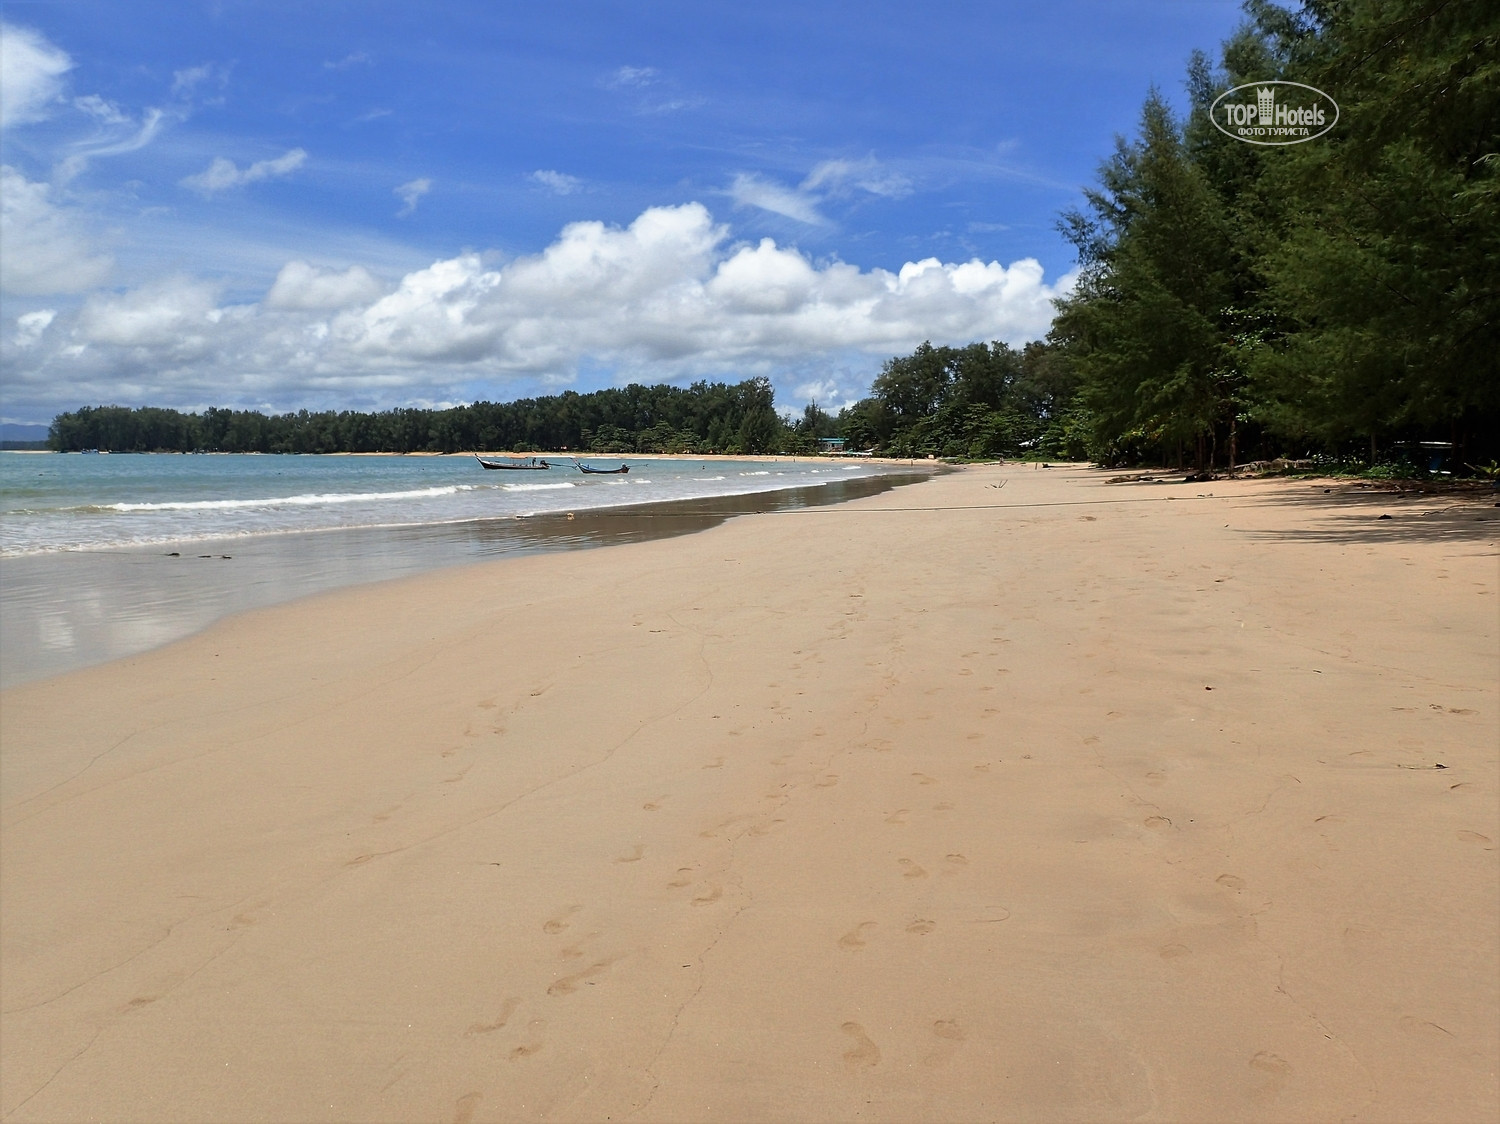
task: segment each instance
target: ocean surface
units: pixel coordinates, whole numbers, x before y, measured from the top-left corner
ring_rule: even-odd
[[[198,631],[226,615],[341,586],[511,554],[577,549],[694,531],[743,512],[835,503],[920,478],[926,470],[844,461],[586,458],[593,467],[632,466],[629,475],[585,476],[563,457],[547,471],[485,471],[472,457],[51,454],[0,452],[0,687],[138,653]]]

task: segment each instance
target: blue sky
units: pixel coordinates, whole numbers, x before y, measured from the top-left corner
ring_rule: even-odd
[[[647,381],[772,377],[783,408],[814,399],[834,408],[863,394],[883,360],[919,344],[1040,338],[1075,263],[1055,227],[1155,84],[1180,105],[1188,53],[1215,49],[1241,20],[1238,4],[1216,0],[1055,0],[1045,3],[509,3],[93,2],[3,2],[3,199],[0,420],[34,423],[85,404],[298,408],[436,405]]]

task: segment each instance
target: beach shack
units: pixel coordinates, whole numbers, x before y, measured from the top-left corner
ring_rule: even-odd
[[[839,437],[821,437],[817,439],[819,453],[827,453],[840,454],[845,452],[846,439]]]

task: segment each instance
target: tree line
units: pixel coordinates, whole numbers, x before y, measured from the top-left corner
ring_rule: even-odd
[[[1136,136],[1119,141],[1081,207],[1064,216],[1062,228],[1079,252],[1082,280],[1060,307],[1049,338],[1076,372],[1092,455],[1104,461],[1187,458],[1202,467],[1269,452],[1391,459],[1427,440],[1454,444],[1458,465],[1500,452],[1500,6],[1454,0],[1307,0],[1294,11],[1263,0],[1247,0],[1247,23],[1223,45],[1217,65],[1199,51],[1188,66],[1189,111],[1179,120],[1155,89],[1146,98]],[[1317,140],[1275,148],[1246,144],[1215,129],[1209,111],[1220,94],[1248,83],[1277,79],[1305,83],[1332,96],[1341,110],[1336,128]]]
[[[56,416],[49,429],[49,446],[57,451],[288,453],[450,453],[472,450],[521,451],[539,450],[590,453],[765,453],[779,451],[788,442],[812,444],[776,414],[772,387],[766,378],[731,384],[699,382],[689,387],[631,385],[581,394],[573,392],[501,403],[484,402],[438,410],[403,408],[379,412],[311,411],[269,415],[257,411],[210,408],[198,414],[160,408],[88,407]]]

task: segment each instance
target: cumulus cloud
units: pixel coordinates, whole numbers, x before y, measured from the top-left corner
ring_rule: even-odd
[[[396,213],[398,217],[406,217],[413,214],[421,197],[430,191],[433,181],[429,178],[422,177],[397,186],[393,191],[403,202],[402,208]]]
[[[158,354],[176,356],[204,352],[213,328],[223,320],[223,311],[216,308],[217,286],[190,278],[171,278],[119,295],[96,294],[85,301],[73,333],[81,343],[128,349],[148,349]]]
[[[539,170],[532,173],[530,177],[533,181],[560,195],[566,195],[571,194],[579,190],[583,181],[577,177],[552,170]]]
[[[0,290],[13,295],[46,295],[86,291],[101,282],[113,267],[110,257],[94,249],[77,215],[69,208],[54,203],[52,190],[47,184],[28,181],[16,168],[0,167],[0,241],[5,251],[0,256]]]
[[[749,174],[736,175],[727,192],[737,205],[754,207],[787,217],[809,225],[824,225],[828,221],[818,210],[816,197]]]
[[[379,281],[364,268],[356,265],[345,271],[321,270],[303,261],[297,260],[288,263],[282,268],[264,301],[269,308],[305,310],[337,310],[373,301],[381,295],[383,288]]]
[[[50,106],[59,99],[62,89],[62,77],[73,65],[67,53],[54,45],[37,31],[0,20],[0,127],[9,127],[45,119]]]
[[[858,394],[862,378],[847,373],[920,344],[1000,339],[1016,345],[1043,335],[1052,319],[1052,301],[1072,283],[1069,277],[1048,284],[1038,263],[912,261],[896,272],[812,259],[769,239],[740,244],[700,203],[647,209],[625,228],[589,221],[570,224],[541,252],[494,264],[471,252],[433,262],[386,290],[364,269],[327,270],[299,261],[286,264],[259,305],[219,307],[215,287],[187,278],[87,300],[81,310],[59,313],[31,347],[11,352],[9,398],[19,401],[53,392],[63,371],[72,395],[89,392],[100,400],[126,397],[109,387],[146,387],[137,400],[338,405],[354,399],[394,404],[504,395],[495,383],[517,375],[565,384],[585,367],[643,381],[766,374],[833,406]]]
[[[200,192],[206,196],[274,177],[287,175],[303,165],[308,157],[306,151],[300,147],[289,150],[280,157],[256,162],[243,169],[238,168],[232,161],[221,157],[215,158],[205,171],[182,179],[179,184]]]
[[[16,330],[14,341],[18,347],[27,348],[35,346],[47,328],[56,317],[56,309],[42,309],[23,314],[16,318]]]

